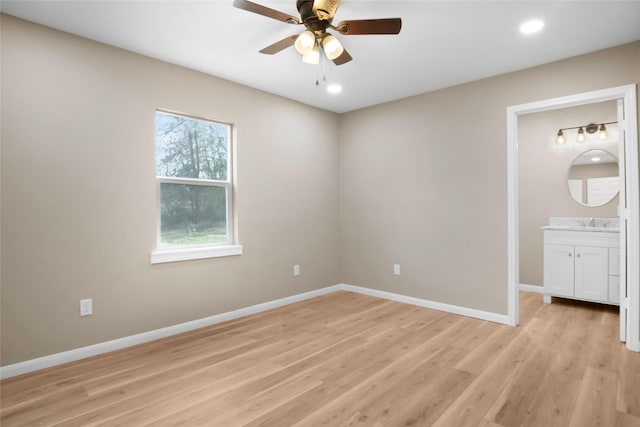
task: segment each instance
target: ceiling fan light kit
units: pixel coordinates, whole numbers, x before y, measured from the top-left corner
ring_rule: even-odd
[[[294,45],[296,49],[300,54],[304,55],[309,52],[315,47],[316,43],[316,38],[314,33],[308,30],[306,30],[297,37]]]
[[[307,52],[303,54],[302,58],[303,62],[310,64],[316,65],[319,64],[320,57],[319,48],[317,44],[312,47],[312,49]]]
[[[402,25],[401,18],[391,18],[342,21],[335,26],[331,24],[341,0],[296,0],[296,8],[300,14],[300,19],[279,11],[245,0],[234,0],[233,5],[238,8],[283,22],[294,25],[303,24],[307,29],[300,34],[289,36],[261,50],[260,53],[269,54],[275,54],[293,45],[302,56],[303,63],[318,64],[321,50],[328,59],[333,61],[337,65],[342,65],[352,60],[351,56],[344,48],[341,42],[326,30],[330,29],[336,31],[343,35],[392,34],[399,34]]]
[[[322,40],[322,44],[323,50],[328,59],[333,60],[340,56],[344,52],[344,48],[338,39],[331,35],[327,33]]]

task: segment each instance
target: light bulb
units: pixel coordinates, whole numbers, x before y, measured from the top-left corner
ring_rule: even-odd
[[[319,49],[318,45],[314,45],[312,49],[308,52],[304,54],[302,58],[303,62],[315,65],[319,64],[319,57],[320,59]]]
[[[577,141],[578,143],[582,143],[585,142],[585,138],[584,131],[582,127],[580,127],[577,134]]]
[[[608,133],[604,124],[601,124],[599,128],[599,139],[602,140],[606,140],[608,137]]]
[[[343,53],[344,49],[339,40],[332,35],[328,35],[323,38],[322,42],[324,51],[328,59],[333,60],[339,57]]]
[[[557,134],[557,138],[556,140],[557,144],[565,144],[566,142],[564,135],[562,130],[559,130]]]
[[[296,39],[294,45],[296,49],[300,54],[304,55],[311,51],[314,47],[316,43],[316,39],[314,33],[308,30],[306,30],[299,35]]]

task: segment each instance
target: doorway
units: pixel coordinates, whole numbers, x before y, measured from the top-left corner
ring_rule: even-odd
[[[628,85],[608,89],[507,107],[508,198],[508,313],[509,323],[515,326],[519,323],[519,291],[520,277],[519,254],[519,229],[518,136],[518,117],[528,114],[554,110],[608,101],[617,102],[619,142],[623,148],[620,151],[620,169],[621,183],[619,215],[620,219],[621,273],[621,338],[631,350],[640,351],[640,287],[639,283],[640,245],[640,217],[638,171],[638,141],[637,126],[636,85]]]

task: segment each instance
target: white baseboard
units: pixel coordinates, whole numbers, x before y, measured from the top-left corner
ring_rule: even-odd
[[[344,284],[331,286],[263,303],[216,315],[146,332],[46,356],[6,366],[0,367],[0,380],[66,363],[75,361],[170,336],[235,319],[334,292],[342,290],[354,292],[413,305],[504,324],[508,324],[508,316],[495,313],[426,300],[368,288]]]
[[[397,294],[368,288],[344,284],[340,285],[343,290],[360,293],[376,297],[428,308],[451,313],[461,315],[508,325],[508,316],[491,312],[489,312],[438,302]]]
[[[525,284],[519,284],[519,290],[524,291],[540,293],[544,293],[544,288],[541,286]]]
[[[140,344],[227,321],[279,307],[340,290],[340,284],[251,306],[236,310],[150,331],[92,345],[62,352],[5,366],[0,367],[0,380],[62,364],[86,358]]]

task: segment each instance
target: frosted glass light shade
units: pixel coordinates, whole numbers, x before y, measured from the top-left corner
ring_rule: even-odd
[[[599,128],[599,139],[602,140],[606,140],[608,137],[608,133],[604,124],[601,124]]]
[[[316,39],[314,33],[308,30],[306,30],[299,35],[296,39],[294,45],[296,49],[300,54],[304,55],[313,50],[313,49],[316,44]]]
[[[343,53],[344,49],[339,40],[331,35],[327,35],[322,41],[324,51],[328,59],[333,60],[339,57]]]
[[[315,65],[319,64],[319,60],[320,56],[319,48],[316,44],[310,51],[304,54],[302,58],[303,62]]]

